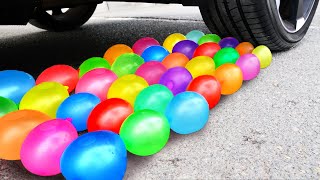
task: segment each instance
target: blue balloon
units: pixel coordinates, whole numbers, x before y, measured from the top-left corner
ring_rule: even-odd
[[[78,93],[70,96],[62,102],[58,108],[56,115],[57,118],[65,119],[70,118],[72,119],[72,123],[78,131],[83,131],[87,129],[87,123],[89,115],[94,108],[100,101],[99,97],[89,93]]]
[[[166,112],[166,116],[170,124],[170,128],[175,132],[179,134],[190,134],[196,132],[200,130],[204,127],[207,122],[209,118],[209,106],[206,100],[203,96],[198,93],[189,91],[185,91],[176,95],[171,101],[167,107]]]
[[[62,175],[68,180],[122,180],[125,174],[127,166],[127,151],[124,143],[118,134],[114,133],[110,131],[94,131],[96,132],[91,132],[81,135],[68,146],[63,153],[61,159],[60,164]]]
[[[201,31],[197,30],[193,30],[191,31],[186,34],[186,38],[189,40],[191,40],[195,42],[196,43],[198,43],[199,39],[203,36],[206,35]]]
[[[17,104],[19,104],[22,98],[31,88],[35,86],[35,79],[29,74],[25,72],[17,70],[2,70],[4,71],[0,71],[0,96],[10,99],[16,103]]]
[[[147,48],[142,52],[141,56],[144,60],[145,62],[154,61],[162,62],[163,59],[168,55],[169,55],[169,51],[162,46],[158,45],[154,45]]]

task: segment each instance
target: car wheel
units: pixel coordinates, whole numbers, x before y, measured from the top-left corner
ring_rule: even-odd
[[[67,9],[65,8],[58,8],[50,10],[44,10],[40,8],[36,8],[33,17],[29,21],[29,23],[39,28],[44,29],[50,31],[65,31],[74,29],[78,28],[87,22],[93,14],[96,8],[97,4],[89,4],[85,5],[82,5]]]
[[[228,36],[232,36],[236,38],[240,41],[248,41],[255,45],[265,45],[274,51],[280,51],[289,49],[302,40],[308,30],[314,16],[319,0],[200,0],[199,6],[203,19],[210,31],[224,37]]]

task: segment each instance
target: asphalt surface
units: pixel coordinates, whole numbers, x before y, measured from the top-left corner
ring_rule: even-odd
[[[169,142],[161,152],[149,157],[140,157],[129,154],[128,163],[125,179],[135,180],[150,179],[294,179],[320,179],[320,53],[319,49],[320,33],[320,12],[318,11],[310,28],[304,39],[294,48],[284,52],[273,53],[273,63],[267,68],[262,70],[256,79],[244,83],[241,89],[233,95],[224,96],[219,103],[211,112],[208,124],[199,132],[189,135],[179,135],[172,133]],[[46,32],[30,25],[24,26],[6,26],[0,27],[0,69],[20,69],[35,75],[51,65],[62,63],[76,66],[89,57],[102,56],[108,47],[118,43],[132,45],[137,39],[147,36],[153,37],[162,42],[169,34],[177,32],[184,33],[197,29],[207,33],[209,32],[202,20],[199,12],[195,9],[188,11],[184,11],[179,8],[171,11],[177,16],[165,15],[166,7],[155,6],[159,10],[154,16],[151,12],[133,17],[122,18],[128,10],[116,11],[110,10],[110,14],[105,15],[103,11],[98,11],[94,17],[79,30],[63,33]],[[6,161],[0,160],[0,179],[64,179],[61,175],[47,178],[35,176],[29,173],[17,162]],[[17,63],[20,59],[25,63]],[[145,11],[151,11],[146,6]],[[184,16],[188,13],[190,17]]]

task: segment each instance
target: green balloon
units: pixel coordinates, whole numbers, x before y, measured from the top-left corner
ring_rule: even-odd
[[[91,58],[90,58],[81,63],[81,65],[79,67],[79,77],[82,77],[83,75],[91,70],[98,68],[103,68],[110,69],[110,63],[105,59],[101,57],[93,57]]]
[[[203,44],[207,42],[212,42],[219,43],[221,39],[221,37],[216,34],[207,34],[203,36],[198,40],[198,43],[199,45]]]
[[[235,49],[230,47],[220,49],[214,56],[213,59],[215,63],[215,67],[217,68],[222,65],[228,63],[230,63],[235,64],[239,57],[240,57],[239,53]]]
[[[122,76],[130,74],[134,74],[139,67],[144,63],[144,59],[140,56],[134,53],[125,53],[116,58],[116,59],[113,64],[112,63],[111,69],[118,77],[122,77]]]
[[[145,109],[143,110],[137,111],[133,113],[129,116],[127,118],[123,123],[120,129],[120,134],[119,132],[121,138],[124,142],[127,150],[133,154],[140,156],[147,156],[155,154],[162,150],[167,143],[170,135],[170,126],[166,117],[162,114],[156,111]]]
[[[10,99],[3,97],[0,96],[0,117],[1,117],[11,112],[18,110],[18,107],[15,103],[15,102]]]
[[[165,113],[167,105],[170,102],[174,95],[173,94],[166,86],[159,84],[154,84],[142,90],[138,95],[135,101],[134,106],[134,110],[136,111],[144,109],[148,109],[156,111],[161,113]]]

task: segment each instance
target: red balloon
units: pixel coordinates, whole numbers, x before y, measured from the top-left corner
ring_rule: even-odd
[[[210,109],[214,108],[218,103],[220,101],[221,93],[221,86],[219,82],[214,76],[208,75],[201,75],[203,76],[199,76],[192,80],[187,89],[189,91],[197,92],[198,93],[202,95],[207,101]]]
[[[197,47],[194,53],[193,57],[202,56],[208,56],[212,58],[213,58],[213,57],[221,48],[219,44],[212,42],[208,42],[206,43],[205,43]]]
[[[134,112],[133,107],[126,101],[122,99],[118,98],[111,98],[106,100],[105,100],[100,103],[93,109],[88,118],[87,124],[88,130],[88,132],[91,132],[101,130],[108,130],[116,133],[119,134],[120,128],[125,119],[131,114]]]
[[[57,82],[63,85],[68,87],[68,91],[69,93],[73,91],[75,88],[79,80],[78,70],[68,65],[60,64],[57,65],[54,65],[46,69],[37,77],[36,82],[37,85],[43,82],[48,82],[50,81]]]

